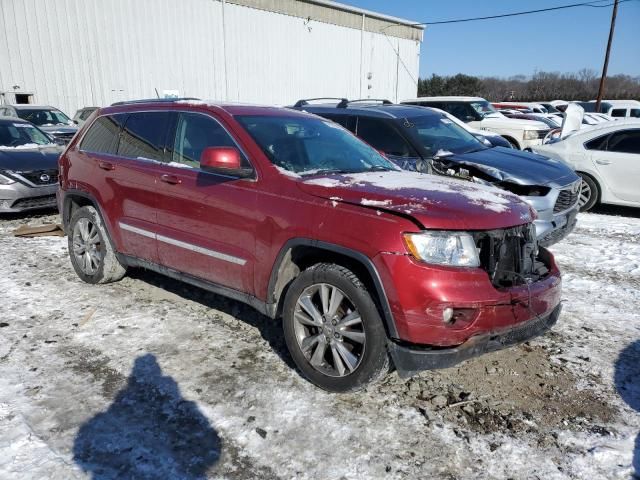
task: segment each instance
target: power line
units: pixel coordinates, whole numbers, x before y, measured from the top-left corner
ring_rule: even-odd
[[[594,0],[592,1],[572,4],[527,11],[509,13],[489,16],[446,20],[434,22],[423,22],[411,24],[410,26],[427,26],[475,21],[486,20],[509,17],[519,16],[546,12],[578,7],[588,7],[601,8],[610,6],[614,3],[609,0]],[[619,0],[618,4],[632,0]],[[384,29],[399,25],[394,24],[383,28]],[[597,3],[601,3],[603,2],[610,2],[606,4],[596,5]]]

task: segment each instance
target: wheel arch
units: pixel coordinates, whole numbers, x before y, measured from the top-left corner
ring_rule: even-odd
[[[505,140],[509,141],[510,144],[520,150],[522,149],[519,142],[512,136],[510,135],[501,135]]]
[[[68,234],[68,230],[69,222],[74,212],[78,209],[87,206],[91,206],[95,208],[100,216],[103,224],[113,245],[113,236],[109,222],[105,221],[105,216],[97,200],[90,194],[86,192],[77,190],[69,190],[64,192],[61,215],[62,219],[63,230]]]
[[[399,338],[388,300],[381,279],[375,266],[370,258],[360,252],[338,245],[306,238],[296,238],[288,241],[279,252],[270,275],[267,294],[267,303],[270,315],[275,318],[281,315],[284,300],[288,288],[291,283],[303,270],[317,263],[334,263],[345,267],[351,270],[365,286],[372,295],[382,317],[387,335],[392,338]]]
[[[592,172],[584,170],[578,169],[574,171],[579,175],[584,175],[590,178],[595,184],[598,190],[597,192],[596,205],[602,202],[603,192],[604,188],[603,187],[603,182]]]

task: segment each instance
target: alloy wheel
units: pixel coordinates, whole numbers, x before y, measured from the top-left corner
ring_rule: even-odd
[[[585,205],[590,201],[592,195],[592,191],[591,188],[587,182],[583,179],[581,183],[581,191],[578,202],[579,208],[581,208]]]
[[[361,363],[365,349],[365,332],[360,313],[347,295],[337,287],[326,283],[319,283],[307,287],[299,297],[296,303],[294,314],[294,325],[295,335],[300,349],[311,366],[326,375],[334,377],[343,377],[355,371]]]
[[[73,251],[77,264],[86,275],[94,275],[97,271],[102,261],[103,254],[101,240],[97,227],[88,218],[80,218],[75,224],[73,230]]]

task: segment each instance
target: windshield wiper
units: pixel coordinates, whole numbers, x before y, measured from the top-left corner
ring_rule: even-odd
[[[353,173],[357,173],[360,171],[354,170],[343,169],[335,168],[325,168],[321,169],[315,169],[307,171],[297,172],[300,176],[310,176],[315,175],[332,174]]]

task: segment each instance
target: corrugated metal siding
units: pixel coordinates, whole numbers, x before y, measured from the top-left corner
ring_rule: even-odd
[[[416,96],[420,42],[316,21],[309,21],[288,15],[212,0],[0,0],[0,91],[14,93],[13,86],[20,85],[19,93],[33,93],[35,102],[57,106],[70,115],[83,106],[103,106],[120,100],[155,97],[155,90],[178,90],[182,96],[261,103],[290,104],[299,98],[319,96],[382,97],[393,100]],[[397,59],[394,49],[398,51],[406,69]]]

